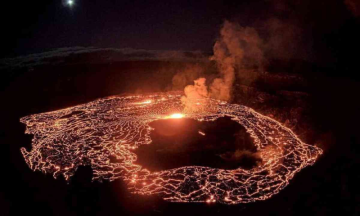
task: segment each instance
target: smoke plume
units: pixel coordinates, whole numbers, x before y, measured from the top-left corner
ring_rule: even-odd
[[[188,65],[184,68],[180,70],[178,70],[174,77],[172,79],[172,90],[182,90],[188,85],[195,80],[200,77],[203,76],[204,72],[204,66],[203,66],[199,64],[194,64],[196,65],[190,64],[192,65]]]
[[[206,85],[206,79],[204,78],[200,78],[196,80],[194,80],[194,85],[189,85],[185,87],[184,92],[185,96],[182,97],[181,100],[184,105],[186,110],[189,111],[195,112],[200,110],[201,109],[202,109],[205,104],[199,103],[195,103],[195,102],[204,98],[208,97],[208,89]]]
[[[195,84],[185,87],[185,98],[182,100],[188,109],[190,105],[186,103],[195,98],[208,97],[226,101],[230,101],[232,97],[232,90],[233,84],[236,78],[243,79],[247,79],[250,83],[254,78],[254,72],[264,71],[265,60],[263,52],[263,43],[257,32],[254,28],[247,27],[243,27],[237,24],[226,21],[225,22],[220,32],[220,36],[213,47],[213,56],[209,59],[215,63],[219,73],[217,77],[213,79],[208,88],[206,85],[206,79],[202,78],[195,80]]]
[[[221,76],[213,81],[210,87],[210,96],[214,98],[227,101],[231,100],[232,88],[235,78],[236,72],[240,79],[247,79],[249,74],[255,71],[262,71],[264,67],[264,57],[262,49],[262,41],[254,28],[246,27],[242,27],[239,25],[226,21],[223,26],[220,32],[220,37],[214,45],[214,54],[210,59],[215,61]]]

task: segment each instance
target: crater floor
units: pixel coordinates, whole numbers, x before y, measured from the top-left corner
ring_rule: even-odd
[[[247,107],[210,99],[203,99],[191,102],[199,108],[191,111],[182,105],[180,91],[148,95],[114,96],[97,100],[89,103],[52,112],[37,114],[21,118],[21,122],[27,125],[26,133],[34,135],[31,151],[21,148],[25,160],[31,169],[53,174],[55,178],[61,174],[68,180],[73,176],[79,166],[88,165],[92,167],[94,174],[92,179],[97,181],[122,179],[127,182],[128,187],[132,192],[145,195],[157,195],[168,201],[181,202],[219,202],[227,204],[247,203],[266,199],[277,193],[286,186],[296,173],[306,166],[313,164],[322,152],[319,148],[304,143],[290,130],[274,120],[262,115]],[[183,164],[169,161],[198,149],[197,156]],[[176,129],[176,123],[186,124],[183,132],[172,140],[168,138]],[[211,124],[219,125],[225,118],[238,125],[223,129],[211,126]],[[185,134],[191,140],[198,139],[202,147],[191,149],[196,143],[186,143]],[[208,163],[198,159],[206,154],[213,155],[215,159]],[[237,128],[236,134],[243,138],[238,140],[230,135]],[[216,155],[218,141],[225,145]],[[183,144],[175,152],[177,142]],[[201,123],[209,124],[208,128],[202,128]],[[147,159],[155,164],[145,164]],[[162,162],[156,164],[155,157]],[[173,145],[167,149],[163,145]]]

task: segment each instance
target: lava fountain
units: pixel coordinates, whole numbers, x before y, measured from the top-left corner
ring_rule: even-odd
[[[34,135],[31,152],[22,147],[21,151],[26,162],[32,170],[52,174],[55,178],[62,174],[67,181],[73,176],[79,166],[87,165],[92,167],[94,175],[92,180],[97,181],[122,179],[126,182],[129,190],[134,193],[145,195],[157,195],[168,201],[177,202],[217,202],[227,204],[245,203],[268,199],[288,185],[290,180],[303,168],[314,163],[323,150],[316,147],[303,143],[291,130],[283,126],[277,121],[262,115],[247,107],[212,99],[197,99],[193,104],[204,104],[201,109],[194,111],[186,110],[181,102],[182,92],[170,92],[147,95],[115,96],[101,99],[85,104],[57,111],[32,115],[21,118],[21,122],[27,125],[26,133]],[[152,140],[149,135],[152,129],[148,124],[161,119],[180,119],[185,117],[199,121],[214,121],[221,117],[229,117],[243,126],[250,135],[262,160],[260,165],[248,170],[240,168],[234,169],[223,169],[201,166],[187,166],[153,172],[137,164],[137,156],[134,152],[140,145],[151,145]],[[200,135],[206,135],[200,131]]]

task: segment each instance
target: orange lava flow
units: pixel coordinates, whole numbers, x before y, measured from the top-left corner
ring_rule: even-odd
[[[260,114],[247,107],[211,99],[204,99],[193,102],[204,104],[203,108],[192,112],[185,109],[180,100],[182,94],[178,91],[151,95],[117,96],[101,99],[85,104],[57,111],[33,115],[21,118],[21,122],[27,124],[26,133],[34,135],[31,152],[22,147],[21,151],[26,162],[31,169],[53,174],[55,178],[61,174],[68,180],[73,176],[79,166],[88,165],[92,167],[94,173],[93,180],[97,181],[123,179],[131,192],[144,195],[157,195],[168,201],[177,202],[199,202],[232,204],[245,203],[268,199],[288,185],[290,180],[303,168],[314,163],[323,150],[316,147],[303,143],[293,132],[276,121]],[[253,139],[255,145],[262,160],[261,164],[249,170],[241,168],[230,170],[198,166],[188,166],[155,172],[151,172],[137,164],[137,155],[132,151],[140,146],[151,144],[150,131],[154,130],[148,125],[152,121],[169,118],[180,118],[184,117],[202,121],[213,121],[220,117],[229,116],[235,121],[244,126]],[[115,157],[116,161],[110,161],[110,157]]]

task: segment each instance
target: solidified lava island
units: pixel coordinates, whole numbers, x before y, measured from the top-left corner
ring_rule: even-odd
[[[62,174],[67,181],[73,176],[79,166],[91,166],[93,170],[93,180],[97,181],[123,179],[131,192],[144,195],[157,195],[168,201],[177,202],[217,202],[227,204],[247,203],[267,199],[284,188],[294,176],[298,172],[303,168],[314,163],[323,150],[314,146],[308,145],[299,140],[293,132],[276,121],[260,114],[247,107],[211,99],[201,99],[193,101],[193,105],[200,108],[193,110],[187,110],[181,102],[182,92],[170,92],[149,95],[115,96],[101,99],[85,104],[61,110],[45,113],[32,115],[21,118],[21,122],[27,125],[26,133],[34,135],[31,152],[22,147],[21,151],[26,162],[31,169],[53,174],[55,178]],[[154,171],[151,171],[138,163],[137,150],[143,145],[152,145],[152,140],[150,134],[154,129],[149,124],[159,120],[172,119],[179,122],[186,118],[200,122],[213,122],[222,117],[227,117],[241,125],[250,136],[256,149],[256,154],[261,160],[256,166],[246,169],[241,167],[230,169],[193,165]],[[198,131],[200,136],[208,136],[204,131]]]

